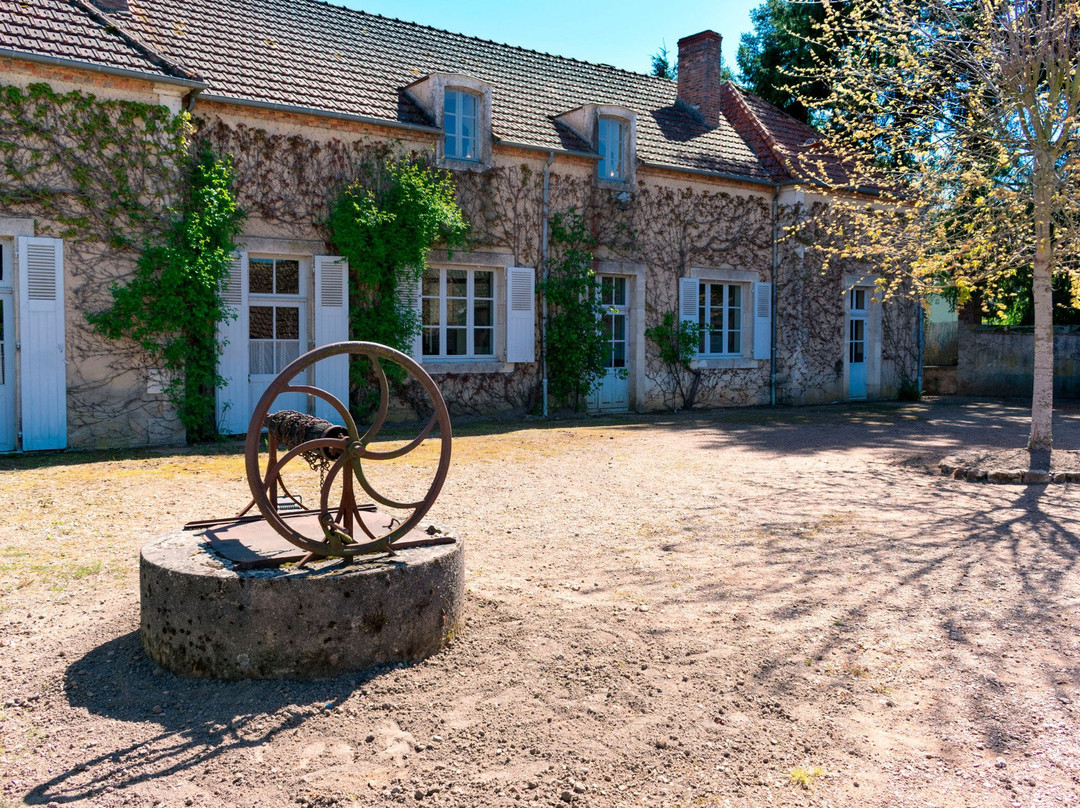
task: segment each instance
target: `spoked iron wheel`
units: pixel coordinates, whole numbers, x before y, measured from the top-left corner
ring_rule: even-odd
[[[246,474],[256,508],[274,529],[290,542],[316,556],[350,558],[358,555],[393,551],[393,544],[415,528],[437,498],[449,467],[451,447],[451,425],[446,405],[435,383],[417,362],[400,352],[383,345],[366,342],[342,342],[319,347],[294,360],[274,380],[257,403],[248,428],[246,444]],[[262,431],[277,397],[291,393],[302,393],[323,400],[337,412],[345,428],[333,428],[316,437],[301,440],[277,457],[273,435],[270,440],[271,449],[266,467],[262,467],[259,451]],[[369,360],[379,387],[379,404],[370,426],[361,433],[346,404],[327,391],[305,383],[293,383],[319,362],[344,355]],[[378,440],[386,421],[390,402],[389,382],[380,360],[396,364],[417,381],[429,397],[434,413],[414,439],[389,451],[377,451],[368,447]],[[365,470],[365,464],[394,460],[412,452],[431,436],[438,427],[439,452],[437,468],[424,496],[399,500],[376,489]],[[278,491],[295,500],[283,481],[282,470],[293,460],[301,456],[309,457],[318,452],[329,463],[320,485],[317,513],[318,529],[298,530],[296,519],[289,519],[279,509]],[[357,485],[374,503],[409,515],[391,521],[385,529],[376,527],[370,516],[371,506],[360,506],[357,501]],[[340,492],[334,487],[340,479]]]

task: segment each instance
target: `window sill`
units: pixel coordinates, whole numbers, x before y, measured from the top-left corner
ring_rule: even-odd
[[[621,179],[608,178],[604,178],[594,175],[594,182],[597,188],[614,192],[619,191],[633,192],[634,188],[634,183],[633,179],[629,177]]]
[[[433,359],[425,358],[420,360],[422,365],[427,372],[432,375],[443,374],[462,374],[473,373],[477,374],[490,373],[503,373],[507,374],[513,372],[515,364],[502,362],[494,359],[488,360],[466,359],[461,360]]]
[[[439,167],[446,170],[483,172],[489,169],[491,165],[481,160],[476,160],[457,158],[444,157],[439,162]]]
[[[692,369],[713,369],[717,370],[740,369],[754,369],[758,368],[763,360],[758,360],[741,357],[719,358],[710,358],[706,357],[692,360],[691,365]]]

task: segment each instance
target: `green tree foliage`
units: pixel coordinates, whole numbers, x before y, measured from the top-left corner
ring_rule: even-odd
[[[1032,296],[1032,277],[1031,266],[1018,269],[1014,274],[1000,278],[982,294],[984,313],[983,323],[994,325],[1029,327],[1035,324],[1034,302]],[[1053,321],[1055,325],[1080,325],[1080,309],[1076,305],[1070,277],[1064,274],[1057,274],[1053,280]],[[994,298],[986,299],[990,293]]]
[[[214,392],[220,381],[216,367],[221,348],[217,341],[217,324],[228,316],[220,292],[244,217],[237,207],[233,186],[233,170],[229,159],[219,159],[206,147],[188,160],[188,178],[181,203],[162,242],[147,242],[138,260],[134,277],[126,285],[112,285],[113,306],[106,311],[87,315],[96,331],[112,339],[130,338],[137,342],[165,371],[169,380],[164,391],[177,410],[190,442],[203,441],[217,436]]]
[[[668,311],[663,313],[660,323],[645,330],[645,337],[657,346],[661,370],[656,380],[673,411],[692,408],[700,380],[700,371],[692,368],[691,363],[696,354],[700,335],[695,322],[678,319],[674,312]]]
[[[671,80],[678,80],[678,66],[677,59],[672,59],[666,46],[662,44],[657,53],[651,57],[650,75]],[[721,56],[721,81],[734,81],[734,76],[730,68],[725,65]]]
[[[577,409],[595,388],[605,373],[605,349],[607,344],[601,319],[604,309],[597,294],[591,249],[595,244],[582,215],[571,209],[565,214],[552,216],[550,242],[552,253],[547,278],[539,284],[548,304],[548,312],[546,333],[549,391],[554,398]]]
[[[651,63],[650,74],[655,77],[675,80],[677,79],[678,69],[677,61],[671,59],[666,45],[662,44],[657,53],[651,57]]]
[[[328,226],[333,247],[349,261],[350,285],[350,338],[378,342],[406,352],[421,328],[417,314],[402,298],[401,289],[418,284],[427,266],[427,256],[434,245],[441,242],[452,248],[463,244],[469,228],[455,198],[455,187],[448,173],[432,168],[427,161],[411,158],[385,158],[361,167],[358,180],[343,190],[332,203]],[[375,390],[369,368],[353,363],[352,379],[360,388],[356,404],[361,412],[369,410]]]
[[[823,60],[829,61],[829,51],[809,42],[825,16],[825,4],[819,0],[804,2],[788,0],[768,0],[750,11],[753,30],[742,35],[736,58],[740,72],[739,81],[741,85],[804,123],[812,123],[808,101],[819,101],[827,96],[827,87],[819,82],[804,84],[796,91],[792,85],[805,81],[805,77],[797,77],[800,71],[806,71]]]
[[[834,188],[828,220],[823,220],[826,260],[863,261],[882,275],[881,291],[950,283],[961,298],[980,288],[991,298],[1030,266],[1034,323],[1034,379],[1030,449],[1050,450],[1053,391],[1053,275],[1080,276],[1080,185],[1077,171],[1080,143],[1076,122],[1080,113],[1080,3],[1070,0],[862,0],[842,14],[829,3],[816,42],[830,54],[807,75],[830,89],[830,95],[816,104],[835,111],[819,159],[807,163],[823,186]],[[877,204],[869,205],[848,194],[852,185],[878,189]]]

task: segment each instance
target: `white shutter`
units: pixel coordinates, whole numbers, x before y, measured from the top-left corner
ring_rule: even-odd
[[[315,301],[314,338],[316,347],[328,344],[347,341],[349,336],[348,283],[348,262],[344,257],[317,255],[314,259],[315,275]],[[349,403],[349,356],[344,354],[320,361],[315,367],[315,385],[329,392],[347,407]],[[337,411],[322,399],[316,399],[314,415],[339,425],[344,425],[343,419]]]
[[[411,272],[406,272],[405,277],[401,279],[397,294],[399,305],[406,310],[412,310],[416,315],[416,321],[418,325],[422,325],[421,298],[421,279],[414,279]],[[405,353],[420,362],[422,350],[422,331],[418,329],[414,335]]]
[[[771,354],[771,325],[772,303],[771,299],[772,289],[772,283],[757,282],[753,284],[754,292],[753,345],[753,359],[768,360]]]
[[[680,278],[678,287],[679,299],[679,321],[691,321],[696,325],[699,321],[699,280],[695,278]]]
[[[508,267],[506,273],[506,324],[506,361],[513,363],[530,363],[535,361],[535,269],[526,267]]]
[[[216,414],[219,431],[223,434],[239,434],[247,431],[251,415],[252,404],[249,400],[248,254],[240,251],[230,263],[228,276],[224,279],[221,291],[229,317],[218,324],[218,339],[223,348],[219,360],[218,372],[223,381],[217,391],[217,407]]]
[[[30,237],[19,237],[18,244],[20,375],[22,425],[22,450],[64,449],[67,444],[67,414],[63,256],[63,242],[58,239]]]

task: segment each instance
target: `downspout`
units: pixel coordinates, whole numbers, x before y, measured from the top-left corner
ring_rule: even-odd
[[[184,106],[185,111],[189,114],[193,114],[197,96],[202,92],[202,88],[194,88],[187,94]]]
[[[549,186],[550,168],[554,161],[555,155],[554,151],[549,151],[543,174],[542,227],[541,258],[542,283],[548,279],[548,236],[549,206]],[[548,302],[545,292],[542,296],[541,349],[542,390],[542,414],[545,419],[548,415],[548,376],[546,331],[548,311]]]
[[[926,314],[921,300],[916,301],[917,317],[917,327],[916,331],[917,343],[917,366],[916,395],[917,399],[921,399],[923,392],[924,360],[924,350],[923,346],[924,338],[924,326]]]
[[[778,271],[778,238],[779,232],[778,213],[780,186],[776,185],[774,189],[774,195],[772,205],[772,251],[770,273],[770,310],[772,315],[770,319],[770,406],[776,406],[776,387],[777,365],[776,351],[777,345],[777,287],[776,282]]]

